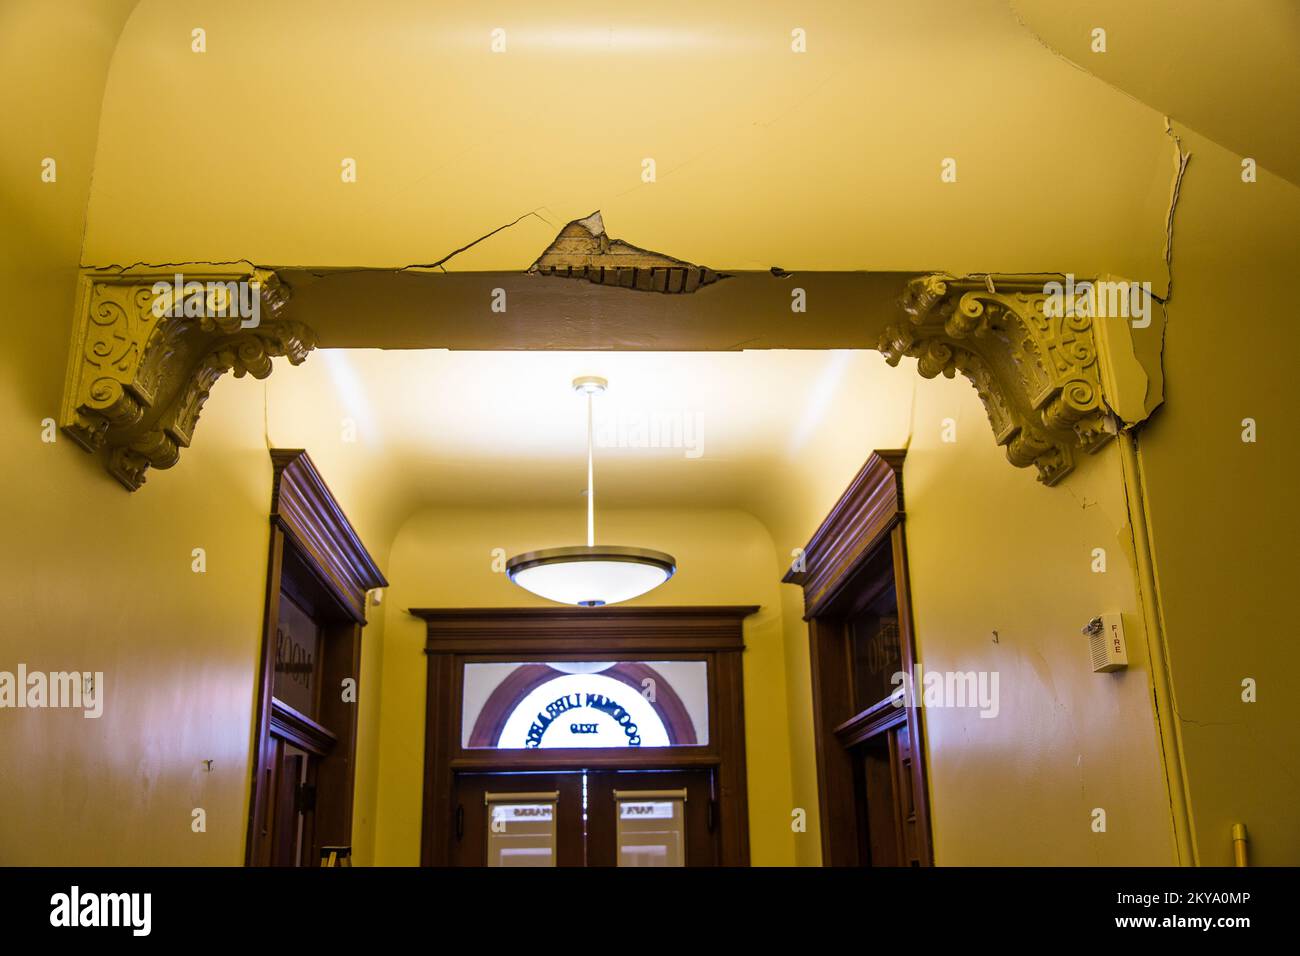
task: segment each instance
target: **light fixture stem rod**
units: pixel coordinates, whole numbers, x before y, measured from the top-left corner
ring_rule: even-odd
[[[594,465],[593,442],[593,392],[587,391],[588,415],[588,462],[587,485],[587,542],[588,548],[594,546]]]

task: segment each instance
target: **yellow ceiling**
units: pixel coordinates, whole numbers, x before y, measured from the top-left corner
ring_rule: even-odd
[[[575,376],[593,374],[609,378],[609,391],[595,399],[597,502],[608,507],[669,505],[742,506],[792,480],[819,442],[829,440],[855,451],[848,459],[859,464],[874,447],[898,447],[908,439],[914,370],[889,368],[875,351],[757,351],[717,353],[480,352],[321,350],[300,368],[279,368],[268,381],[269,438],[276,446],[309,448],[324,473],[368,471],[375,492],[411,508],[423,503],[573,506],[576,529],[583,519],[586,466],[586,404],[570,387]]]
[[[1011,0],[1011,5],[1027,27],[1048,46],[1093,75],[1243,157],[1254,157],[1259,165],[1300,186],[1300,10],[1294,0],[1136,2],[1126,0]],[[1092,30],[1106,30],[1106,53],[1093,53]]]
[[[204,4],[143,0],[123,31],[107,84],[83,260],[88,264],[248,260],[268,265],[389,266],[434,261],[507,223],[519,221],[446,263],[454,270],[510,270],[527,268],[565,222],[601,209],[611,236],[719,269],[1026,271],[1109,272],[1160,281],[1172,149],[1160,115],[1056,56],[1023,27],[1004,0],[712,5],[669,0],[647,8],[584,0],[558,6],[519,1],[485,6],[395,0],[361,5],[330,0]],[[207,53],[191,52],[191,30],[206,29]],[[957,159],[958,182],[941,182],[943,159]],[[357,161],[357,182],[341,182],[343,159]],[[506,52],[491,52],[492,29],[506,30]],[[794,29],[806,31],[807,53],[791,51]],[[656,161],[656,182],[641,181],[646,158]]]
[[[66,19],[70,28],[112,33],[126,16],[104,90],[82,260],[86,265],[246,260],[268,265],[393,266],[434,261],[507,223],[516,223],[448,260],[448,270],[524,270],[566,222],[600,208],[611,236],[719,269],[1057,271],[1149,278],[1161,291],[1173,152],[1164,113],[1285,172],[1296,132],[1295,63],[1278,63],[1278,49],[1294,40],[1293,6],[1264,1],[1232,17],[1206,0],[1141,4],[971,0],[707,6],[668,0],[649,11],[604,3],[457,5],[398,0],[360,5],[336,0],[200,3],[126,0]],[[611,375],[617,395],[651,408],[701,410],[707,451],[701,459],[613,450],[602,458],[612,502],[652,502],[669,495],[730,501],[801,466],[788,444],[803,422],[828,353],[646,356],[453,356],[423,351],[404,356],[352,351],[316,354],[302,369],[280,368],[267,386],[271,437],[372,475],[394,499],[499,501],[502,493],[573,502],[581,486],[581,427],[570,428],[569,378],[581,370]],[[838,386],[853,415],[822,428],[868,450],[904,440],[914,378],[866,354],[849,361]],[[1092,56],[1079,37],[1094,18],[1104,18],[1110,50]],[[428,398],[451,394],[461,403],[454,420],[438,419]],[[382,308],[355,309],[357,329],[386,326]],[[361,426],[357,445],[339,442],[339,421],[355,413]],[[340,160],[357,159],[358,182],[340,182]],[[940,182],[942,158],[958,160],[958,182]],[[507,52],[491,53],[491,30],[506,29]],[[807,53],[790,50],[793,28],[806,31]],[[191,52],[193,29],[206,30],[207,52]],[[644,158],[656,159],[657,181],[641,181]],[[1211,82],[1226,71],[1240,86]]]

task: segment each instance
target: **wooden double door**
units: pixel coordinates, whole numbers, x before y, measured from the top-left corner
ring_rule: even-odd
[[[518,773],[459,773],[455,778],[451,863],[458,866],[714,866],[719,864],[715,770],[575,770],[560,772]]]

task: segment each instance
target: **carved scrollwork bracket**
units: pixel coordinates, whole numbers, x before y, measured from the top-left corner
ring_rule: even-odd
[[[169,468],[177,463],[181,448],[190,446],[199,415],[214,383],[226,372],[263,379],[271,373],[273,357],[282,356],[299,365],[315,345],[315,333],[300,323],[281,318],[289,293],[274,273],[264,270],[220,271],[207,267],[160,272],[85,272],[81,278],[60,423],[62,430],[88,451],[104,455],[106,469],[130,491],[142,486],[148,467]]]
[[[1005,448],[1008,460],[1017,467],[1037,466],[1040,481],[1052,486],[1072,470],[1077,449],[1095,453],[1117,432],[1117,422],[1103,399],[1094,319],[1068,302],[1050,299],[1040,278],[959,279],[944,275],[928,275],[910,281],[901,302],[908,320],[888,326],[882,334],[879,347],[889,364],[896,365],[905,356],[917,359],[919,372],[924,378],[961,373],[971,381],[985,406],[997,443]]]

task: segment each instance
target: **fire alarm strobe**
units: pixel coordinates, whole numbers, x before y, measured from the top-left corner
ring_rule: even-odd
[[[1089,640],[1092,668],[1094,673],[1109,672],[1125,668],[1129,665],[1121,615],[1117,612],[1093,618],[1081,631]]]

